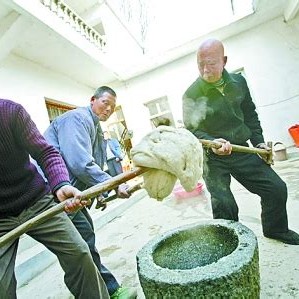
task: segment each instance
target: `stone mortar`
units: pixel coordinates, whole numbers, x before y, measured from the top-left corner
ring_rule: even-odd
[[[195,223],[191,225],[181,227],[158,236],[146,244],[137,254],[137,267],[139,279],[146,298],[185,298],[248,298],[252,299],[259,298],[260,288],[258,245],[256,237],[250,229],[238,222],[226,220],[210,220]]]

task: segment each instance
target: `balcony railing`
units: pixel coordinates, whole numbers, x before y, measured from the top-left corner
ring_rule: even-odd
[[[101,35],[95,30],[84,22],[84,20],[79,16],[68,6],[64,2],[60,0],[40,0],[43,5],[49,8],[51,12],[55,13],[58,17],[62,19],[72,27],[78,32],[103,52],[106,44],[105,37]]]

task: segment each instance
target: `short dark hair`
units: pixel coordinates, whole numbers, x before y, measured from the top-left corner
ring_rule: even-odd
[[[117,97],[116,92],[111,88],[107,86],[102,86],[98,88],[97,88],[93,96],[94,97],[98,99],[99,98],[106,92],[110,94],[115,97]]]

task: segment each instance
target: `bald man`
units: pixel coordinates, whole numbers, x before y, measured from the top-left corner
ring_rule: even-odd
[[[199,76],[196,80],[185,92],[183,98],[183,118],[185,127],[193,133],[196,137],[216,141],[223,145],[218,149],[206,149],[204,156],[204,178],[211,197],[213,216],[216,220],[217,218],[239,221],[239,212],[237,204],[230,188],[231,177],[233,177],[251,192],[260,196],[261,200],[261,219],[264,236],[292,245],[299,245],[299,235],[288,228],[288,223],[286,207],[287,197],[287,188],[284,182],[267,163],[258,156],[252,154],[232,152],[232,144],[247,146],[249,140],[254,147],[267,149],[259,119],[245,79],[239,74],[231,74],[226,71],[225,66],[227,62],[227,57],[224,53],[224,47],[221,41],[214,39],[208,39],[201,44],[197,52],[197,60]]]

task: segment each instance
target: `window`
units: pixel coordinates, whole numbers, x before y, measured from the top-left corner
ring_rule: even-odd
[[[153,128],[154,128],[160,125],[165,125],[174,126],[174,122],[172,113],[166,96],[160,98],[152,100],[148,102],[144,103],[144,105],[148,108],[150,117],[150,121]]]
[[[62,102],[47,98],[45,98],[46,107],[47,109],[50,122],[51,122],[58,116],[70,110],[77,108],[77,106]]]

